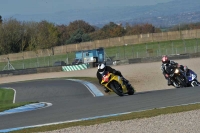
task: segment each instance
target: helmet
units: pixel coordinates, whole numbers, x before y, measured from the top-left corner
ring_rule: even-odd
[[[98,71],[101,75],[105,70],[105,64],[101,63],[103,64],[99,64],[98,67]]]
[[[186,66],[184,66],[184,71],[187,72],[188,71],[188,67]]]
[[[167,56],[165,54],[162,58],[162,63],[164,63],[164,64],[169,62],[169,60]]]

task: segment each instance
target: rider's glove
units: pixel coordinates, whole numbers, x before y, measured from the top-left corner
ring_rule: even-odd
[[[167,74],[164,75],[168,78],[170,76]]]

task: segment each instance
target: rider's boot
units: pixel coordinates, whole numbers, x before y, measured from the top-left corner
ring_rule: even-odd
[[[107,93],[110,91],[105,87],[104,88],[104,92]]]
[[[168,78],[168,86],[173,85],[172,80],[171,82],[170,78]]]
[[[200,82],[198,80],[197,82],[198,86],[200,86]]]

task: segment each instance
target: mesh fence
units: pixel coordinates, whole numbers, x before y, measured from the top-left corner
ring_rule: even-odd
[[[146,43],[134,45],[132,44],[126,44],[123,46],[115,46],[107,48],[105,48],[106,58],[113,61],[115,60],[130,59],[137,58],[150,57],[154,57],[164,55],[174,55],[190,53],[195,53],[200,52],[200,39],[193,39],[189,40],[185,40],[161,42]],[[45,56],[43,57],[42,55],[34,57],[35,58],[26,59],[22,58],[16,61],[9,61],[9,60],[5,58],[3,62],[0,62],[0,70],[8,70],[8,69],[13,67],[15,69],[22,69],[39,67],[54,66],[55,61],[62,61],[66,63],[67,64],[71,64],[72,62],[75,58],[75,52],[65,53],[67,54],[57,55],[53,55]]]

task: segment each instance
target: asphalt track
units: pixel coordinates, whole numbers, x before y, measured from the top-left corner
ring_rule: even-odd
[[[155,91],[144,92],[129,96],[120,97],[116,95],[102,96],[96,97],[82,84],[78,82],[61,79],[49,79],[45,80],[40,80],[23,82],[4,84],[3,83],[0,87],[10,87],[16,89],[16,102],[33,101],[46,102],[54,104],[47,108],[31,111],[0,116],[0,129],[6,129],[36,125],[50,123],[74,120],[84,118],[115,114],[120,113],[127,112],[131,112],[144,110],[163,107],[200,102],[200,87],[171,89]]]

